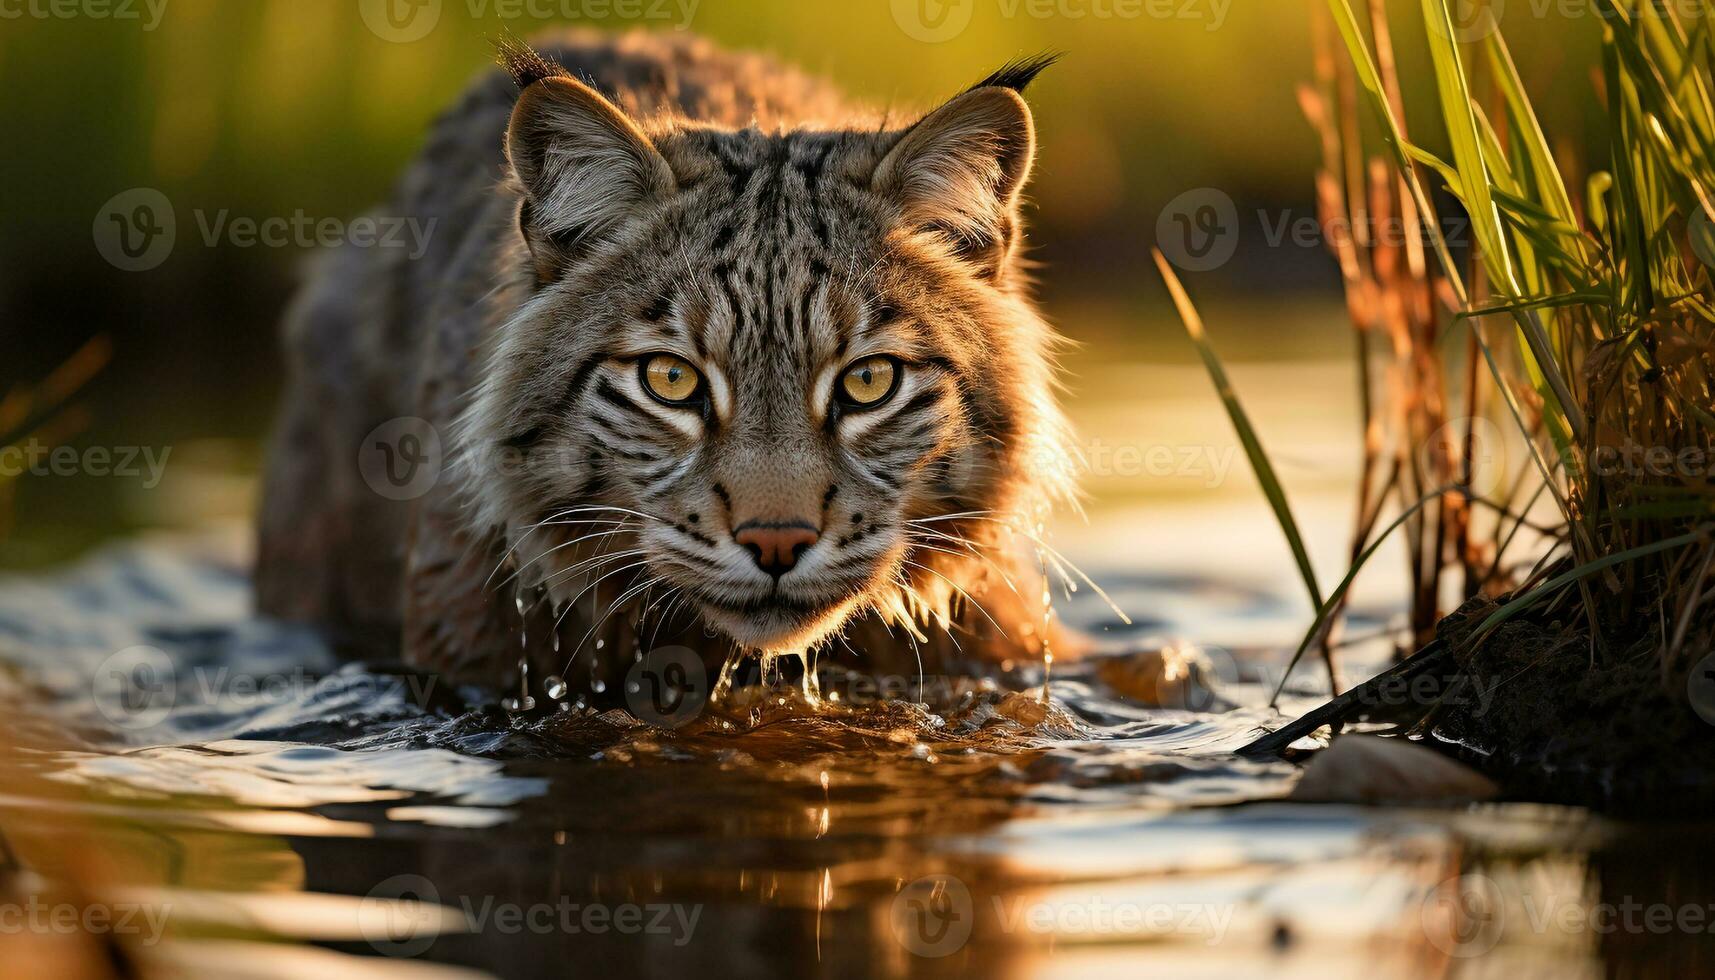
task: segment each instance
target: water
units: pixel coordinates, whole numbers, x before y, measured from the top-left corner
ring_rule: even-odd
[[[786,691],[742,690],[675,729],[642,724],[624,712],[544,711],[519,719],[493,694],[448,689],[402,666],[340,664],[312,633],[253,618],[239,533],[181,535],[112,546],[55,574],[0,579],[0,961],[19,975],[67,972],[80,956],[96,976],[120,962],[251,976],[543,975],[915,975],[1273,977],[1693,975],[1709,969],[1715,886],[1706,860],[1708,827],[1622,826],[1573,810],[1510,803],[1431,811],[1293,803],[1294,766],[1241,760],[1232,751],[1277,716],[1265,706],[1282,657],[1308,615],[1287,555],[1241,469],[1223,470],[1230,435],[1198,374],[1084,363],[1078,422],[1094,448],[1152,438],[1138,420],[1137,391],[1150,391],[1156,438],[1206,443],[1202,462],[1141,475],[1116,464],[1094,474],[1098,512],[1056,529],[1056,541],[1131,613],[1130,627],[1087,590],[1059,600],[1056,614],[1100,640],[1102,659],[1055,663],[1048,703],[1029,664],[985,682],[930,681],[923,706],[908,698],[879,702],[852,676],[824,676],[825,708],[813,711]],[[1235,380],[1267,431],[1320,568],[1338,568],[1351,504],[1326,488],[1350,486],[1350,419],[1238,365]],[[1354,608],[1351,636],[1375,634],[1388,623],[1402,563],[1383,554]],[[1162,649],[1210,678],[1207,686],[1158,682]],[[1317,670],[1295,676],[1286,714],[1317,702]],[[40,908],[83,916],[81,931],[13,915]],[[1350,674],[1379,661],[1380,647],[1351,650]],[[212,498],[178,484],[158,500]],[[1317,391],[1350,390],[1332,368]],[[1647,920],[1656,908],[1680,919],[1663,930]]]
[[[1231,754],[1271,715],[1242,667],[1220,690],[1231,711],[1143,707],[1127,694],[1127,659],[1057,666],[1051,699],[977,683],[933,708],[905,701],[810,711],[788,691],[746,692],[676,731],[643,725],[622,712],[564,712],[526,721],[407,671],[337,664],[312,634],[250,618],[243,571],[205,548],[157,543],[109,549],[57,578],[12,581],[0,589],[0,638],[9,718],[0,821],[17,888],[49,895],[45,882],[76,880],[81,904],[139,911],[120,945],[139,961],[282,976],[312,970],[364,976],[442,965],[514,977],[580,972],[753,974],[766,968],[842,975],[971,973],[1052,976],[1441,975],[1450,967],[1483,973],[1504,962],[1575,976],[1625,954],[1592,928],[1536,927],[1546,907],[1573,918],[1601,903],[1600,855],[1628,837],[1580,812],[1511,805],[1435,813],[1287,803],[1296,770]],[[1244,602],[1247,593],[1215,584],[1110,575],[1122,603]],[[1112,615],[1079,599],[1060,613],[1096,630]],[[1147,622],[1134,637],[1107,636],[1109,648],[1146,648]]]

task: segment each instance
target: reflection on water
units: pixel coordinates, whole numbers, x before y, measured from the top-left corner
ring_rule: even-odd
[[[244,576],[206,550],[155,544],[101,554],[61,578],[0,588],[0,642],[9,665],[8,784],[0,796],[5,865],[0,894],[35,895],[37,905],[111,914],[72,935],[96,946],[94,976],[113,960],[253,975],[379,976],[430,965],[525,977],[578,970],[735,974],[816,967],[836,975],[974,973],[1023,976],[1484,975],[1497,965],[1592,975],[1603,960],[1659,955],[1663,946],[1617,943],[1589,925],[1607,897],[1612,832],[1574,812],[1503,805],[1454,814],[1290,805],[1291,766],[1239,761],[1230,752],[1271,715],[1261,685],[1233,675],[1215,701],[1165,708],[1140,705],[1127,685],[1126,656],[1067,668],[1045,710],[1035,695],[975,683],[939,704],[888,702],[811,713],[785,693],[670,730],[643,725],[619,710],[517,720],[408,672],[335,665],[310,635],[249,619]],[[1223,603],[1265,611],[1276,599],[1204,582],[1141,575],[1108,577],[1129,601]],[[118,665],[151,668],[173,704],[131,703],[105,677],[117,650],[152,649]],[[0,932],[0,954],[45,956],[41,941],[67,938],[47,927]],[[1069,604],[1067,618],[1105,633],[1110,650],[1153,646],[1114,634],[1098,603]],[[1664,901],[1659,875],[1628,881],[1639,902]],[[1700,892],[1683,872],[1675,902]]]
[[[1194,977],[1567,976],[1708,969],[1707,928],[1648,919],[1715,912],[1702,828],[1618,828],[1574,811],[1506,804],[1432,813],[1287,803],[1297,771],[1232,755],[1265,722],[1281,649],[1306,622],[1291,566],[1196,370],[1103,364],[1092,356],[1072,363],[1097,495],[1090,522],[1058,528],[1059,541],[1132,615],[1129,627],[1086,590],[1060,603],[1060,615],[1095,636],[1102,658],[1059,666],[1046,707],[1027,673],[1009,681],[926,678],[924,703],[849,696],[819,712],[786,694],[746,693],[675,730],[651,727],[616,709],[515,720],[484,696],[395,665],[340,665],[309,632],[253,619],[242,557],[221,538],[146,542],[103,552],[63,573],[0,582],[0,937],[0,960],[19,975],[109,975],[136,966],[254,976],[502,975],[757,974]],[[1321,568],[1338,568],[1349,521],[1349,382],[1335,367],[1236,367],[1233,376],[1264,428]],[[1401,561],[1381,555],[1353,611],[1352,636],[1385,627]],[[1317,671],[1303,671],[1282,704],[1289,715],[1316,701]],[[823,691],[865,690],[850,676],[827,676]],[[1163,683],[1159,659],[1175,657],[1177,683]],[[176,485],[161,499],[203,499]]]

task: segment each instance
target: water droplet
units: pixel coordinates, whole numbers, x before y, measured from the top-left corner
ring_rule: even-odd
[[[596,650],[600,650],[604,648],[605,644],[605,639],[597,639],[594,646]]]
[[[604,681],[600,679],[594,679],[591,685],[593,691],[598,694],[604,693],[606,689],[606,686]]]
[[[515,605],[518,612],[521,617],[523,616],[525,611],[524,606],[524,601],[522,596],[515,596]]]
[[[518,663],[519,675],[519,696],[505,698],[501,703],[503,708],[509,712],[528,711],[535,707],[535,700],[529,693],[529,664],[527,658],[521,656]]]
[[[556,675],[551,675],[544,679],[544,685],[545,691],[549,697],[557,701],[565,697],[568,690],[568,686],[564,679]]]

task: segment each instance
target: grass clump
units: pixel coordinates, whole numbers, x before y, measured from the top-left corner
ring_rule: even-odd
[[[1342,273],[1358,352],[1365,453],[1349,575],[1320,606],[1297,656],[1319,645],[1332,664],[1330,639],[1352,579],[1385,536],[1403,532],[1411,565],[1410,649],[1430,646],[1449,597],[1468,601],[1484,615],[1462,626],[1450,653],[1465,671],[1503,626],[1528,622],[1580,641],[1542,646],[1600,669],[1654,655],[1657,676],[1685,702],[1685,678],[1715,629],[1715,306],[1715,8],[1686,24],[1679,7],[1642,0],[1596,0],[1600,16],[1568,23],[1602,35],[1592,94],[1606,110],[1608,158],[1584,177],[1553,153],[1500,30],[1463,40],[1448,0],[1413,0],[1415,34],[1428,46],[1435,91],[1415,94],[1437,109],[1439,153],[1405,131],[1406,99],[1394,68],[1393,29],[1384,0],[1327,0],[1313,83],[1299,97],[1322,142],[1317,198],[1328,237]],[[1522,465],[1495,473],[1481,442],[1494,435],[1522,449]],[[1449,242],[1437,203],[1468,218],[1469,243]],[[1163,263],[1188,324],[1195,313]],[[1385,511],[1399,516],[1378,533]]]

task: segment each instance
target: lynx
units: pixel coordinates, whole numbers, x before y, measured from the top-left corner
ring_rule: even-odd
[[[1074,458],[1055,393],[1055,334],[1031,304],[1020,203],[1036,150],[1032,114],[1021,94],[1050,58],[1012,63],[924,115],[898,119],[853,106],[826,84],[754,55],[728,53],[696,37],[576,35],[502,47],[503,70],[481,78],[437,124],[385,211],[439,229],[421,256],[343,247],[324,255],[286,317],[289,380],[263,492],[257,588],[264,612],[322,625],[342,648],[368,656],[399,652],[412,663],[492,685],[562,673],[579,662],[596,691],[654,644],[685,644],[714,665],[736,651],[816,651],[862,658],[871,666],[1041,657],[1047,639],[1043,557],[1029,540],[1050,507],[1070,497]],[[364,454],[409,449],[439,472],[426,492],[397,500],[362,478]],[[414,431],[410,447],[387,443],[402,425]]]

